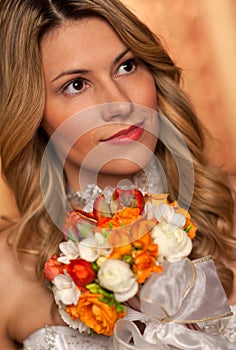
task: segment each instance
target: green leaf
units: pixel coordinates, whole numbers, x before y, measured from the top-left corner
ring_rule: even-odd
[[[98,294],[99,292],[100,287],[99,285],[95,283],[91,283],[91,284],[86,285],[86,287],[91,293]]]
[[[97,272],[99,269],[99,267],[96,262],[91,262],[92,267],[95,272]]]
[[[116,311],[119,312],[125,313],[126,309],[125,306],[118,302],[116,302],[115,305]]]
[[[128,264],[132,264],[133,260],[132,256],[130,255],[125,254],[125,255],[122,256],[122,260],[128,263]]]
[[[98,290],[98,294],[99,293],[110,299],[114,299],[114,294],[112,292],[108,292],[104,290],[104,289],[100,287]]]

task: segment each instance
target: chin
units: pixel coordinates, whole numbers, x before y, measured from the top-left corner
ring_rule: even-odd
[[[113,160],[104,165],[101,169],[100,173],[106,174],[109,175],[117,175],[121,176],[132,175],[136,173],[147,166],[151,159],[152,158],[148,158],[141,160],[137,161],[133,161],[125,159],[119,159]]]

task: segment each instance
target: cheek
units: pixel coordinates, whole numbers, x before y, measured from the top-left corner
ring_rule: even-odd
[[[142,82],[142,84],[138,84],[142,86],[137,92],[137,101],[139,101],[138,103],[154,110],[157,110],[158,105],[157,100],[157,95],[156,90],[155,83],[152,77],[153,76],[149,76],[150,73],[149,73]]]
[[[155,83],[152,77],[151,82],[150,81],[150,80],[147,82],[146,87],[145,89],[147,93],[146,94],[147,103],[149,104],[148,107],[150,107],[156,110],[158,106],[157,101],[157,95]]]
[[[90,159],[91,158],[90,154],[92,155],[96,149],[97,144],[94,143],[94,137],[93,132],[89,133],[88,133],[80,137],[75,143],[71,145],[70,158],[74,160],[76,162],[78,159],[80,163],[86,158]]]
[[[92,136],[88,134],[89,135],[85,135],[79,138],[73,146],[73,149],[79,150],[81,152],[79,153],[85,154],[89,151],[93,149],[95,147],[93,143],[93,138]]]
[[[63,98],[59,98],[50,92],[49,91],[46,95],[45,111],[44,116],[42,123],[42,126],[50,136],[54,132],[67,120],[73,115],[74,115],[77,110],[74,108],[74,104],[71,103],[66,105]]]
[[[67,119],[67,116],[62,113],[61,114],[61,109],[59,107],[55,106],[47,105],[46,103],[45,110],[45,114],[41,124],[43,128],[47,133],[50,137],[56,129]]]
[[[56,123],[52,120],[50,119],[52,118],[44,117],[41,124],[42,127],[46,132],[48,136],[51,136],[58,126],[57,123]]]

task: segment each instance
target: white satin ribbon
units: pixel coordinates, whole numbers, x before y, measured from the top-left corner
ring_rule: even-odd
[[[128,315],[123,319],[118,321],[115,328],[113,345],[115,350],[135,349],[156,350],[176,349],[185,350],[231,350],[236,349],[236,345],[229,342],[219,334],[207,334],[201,331],[193,329],[189,329],[186,324],[191,325],[212,320],[218,319],[232,315],[222,286],[218,278],[213,260],[209,257],[206,257],[193,261],[186,259],[179,262],[164,266],[164,271],[160,274],[153,273],[142,288],[140,294],[140,304],[141,312],[139,312],[129,309]],[[146,326],[143,335],[133,321],[139,321],[144,322]]]

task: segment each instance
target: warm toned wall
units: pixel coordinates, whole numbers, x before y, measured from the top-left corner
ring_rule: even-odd
[[[235,89],[236,81],[236,0],[123,0],[153,31],[162,37],[165,46],[176,63],[183,69],[184,87],[194,104],[200,119],[215,137],[214,141],[208,141],[207,147],[212,160],[221,165],[231,174],[236,175],[236,97]]]

